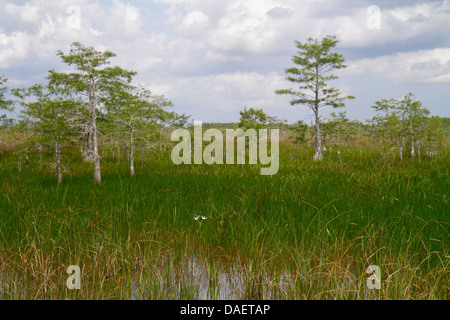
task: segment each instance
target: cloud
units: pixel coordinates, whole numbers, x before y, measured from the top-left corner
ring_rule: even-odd
[[[130,37],[134,38],[142,35],[143,18],[141,16],[139,8],[132,5],[128,3],[127,4],[123,3],[118,0],[113,0],[113,6],[108,10],[104,10],[104,19],[100,22],[106,29],[109,34],[118,37]]]
[[[208,23],[208,16],[203,13],[204,12],[198,11],[194,11],[185,16],[182,23],[186,26],[189,27],[197,24],[204,25],[207,21]]]
[[[17,31],[8,36],[4,34],[0,33],[0,68],[5,69],[10,68],[11,64],[16,61],[20,61],[27,56],[29,49],[29,45],[31,41],[31,36],[24,32]]]
[[[348,69],[339,72],[338,86],[348,77],[354,79],[365,76],[372,76],[381,82],[386,80],[404,84],[413,83],[448,83],[450,73],[448,60],[450,43],[450,4],[446,1],[379,1],[381,29],[372,31],[366,24],[371,14],[366,11],[373,1],[339,0],[226,0],[222,1],[204,0],[164,0],[129,2],[118,0],[104,2],[89,0],[52,1],[32,0],[10,3],[0,0],[0,67],[16,82],[37,78],[35,73],[32,77],[23,76],[26,72],[31,73],[53,68],[61,70],[65,67],[55,55],[56,50],[67,51],[72,42],[79,41],[98,50],[106,49],[117,53],[112,63],[139,72],[137,79],[158,93],[177,100],[181,108],[192,108],[196,110],[216,110],[218,115],[239,110],[245,105],[266,107],[281,110],[278,106],[289,107],[285,99],[275,95],[274,90],[290,86],[284,79],[283,69],[292,66],[291,56],[296,52],[294,40],[304,41],[309,37],[321,38],[329,34],[337,35],[339,42],[337,49],[347,58]],[[357,96],[365,93],[351,92]]]
[[[211,75],[169,79],[167,83],[162,84],[157,82],[147,82],[144,84],[156,94],[160,94],[166,89],[165,95],[176,101],[183,100],[183,105],[187,107],[194,106],[200,110],[220,112],[224,111],[237,113],[245,106],[253,107],[278,108],[283,105],[279,102],[286,100],[274,94],[275,90],[286,86],[283,76],[276,73],[262,74],[254,72],[238,72],[234,73],[224,73],[215,75]],[[189,109],[183,111],[189,114]]]
[[[293,11],[291,8],[281,7],[275,7],[271,9],[265,13],[270,17],[274,19],[286,19],[292,17],[293,13]]]
[[[412,52],[400,52],[393,55],[383,56],[371,59],[362,59],[351,63],[348,68],[342,72],[342,74],[355,76],[372,74],[378,76],[394,80],[397,83],[450,83],[450,48],[437,48],[432,50],[423,50]]]
[[[5,7],[5,12],[16,17],[21,21],[27,23],[33,23],[37,21],[39,17],[38,14],[39,7],[38,6],[34,6],[27,3],[28,4],[26,4],[22,6],[13,4],[6,4]]]
[[[303,40],[310,36],[322,37],[328,34],[337,34],[342,49],[347,51],[371,48],[373,52],[381,52],[394,45],[396,50],[402,50],[401,43],[411,46],[411,42],[422,43],[425,36],[429,38],[450,29],[450,20],[447,6],[435,2],[414,4],[393,8],[381,9],[381,30],[370,30],[367,26],[367,6],[363,3],[353,1],[346,5],[341,1],[250,0],[246,1],[230,0],[221,2],[204,0],[159,0],[155,2],[171,6],[164,12],[160,12],[158,19],[154,13],[150,22],[145,15],[147,10],[116,0],[109,6],[85,0],[53,2],[32,0],[22,5],[5,4],[6,11],[14,19],[18,19],[13,33],[0,32],[3,42],[14,43],[23,50],[16,58],[10,54],[2,55],[2,66],[10,66],[12,61],[24,57],[23,48],[27,48],[25,58],[32,52],[40,52],[49,58],[62,46],[67,48],[70,42],[81,40],[89,45],[106,45],[117,51],[130,50],[132,55],[136,56],[135,51],[141,52],[146,48],[149,61],[172,60],[165,66],[184,67],[178,62],[188,59],[196,63],[199,58],[208,61],[230,61],[243,60],[254,55],[285,55],[292,52],[294,40]],[[156,48],[146,47],[149,39],[165,38],[164,42],[158,41]],[[147,25],[165,27],[157,32],[147,29]],[[442,41],[447,37],[441,36],[435,41]],[[177,57],[177,52],[183,53],[184,58]],[[80,9],[68,11],[71,7]],[[29,37],[27,46],[23,43]],[[24,34],[17,34],[18,29]],[[0,51],[8,48],[0,47]],[[358,51],[364,54],[368,51]]]

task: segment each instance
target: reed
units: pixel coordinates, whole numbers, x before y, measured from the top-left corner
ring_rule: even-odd
[[[311,161],[313,150],[281,145],[279,174],[272,176],[260,176],[258,166],[238,165],[207,165],[175,166],[168,155],[148,158],[146,167],[136,166],[136,177],[129,177],[128,165],[113,158],[102,160],[103,177],[101,186],[92,183],[92,167],[73,156],[68,158],[63,183],[57,187],[54,169],[39,165],[37,155],[31,155],[29,169],[17,173],[15,157],[7,153],[0,158],[0,298],[5,299],[449,299],[449,223],[450,157],[446,154],[434,159],[393,161],[374,150],[342,149],[342,162],[331,152],[321,164]],[[81,290],[69,290],[66,286],[68,265],[79,265],[82,271]],[[378,265],[381,271],[381,290],[369,290],[366,285],[368,265]],[[196,215],[208,218],[195,220]]]

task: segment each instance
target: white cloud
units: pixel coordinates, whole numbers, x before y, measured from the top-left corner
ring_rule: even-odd
[[[198,11],[194,11],[188,14],[187,14],[183,20],[183,24],[188,27],[196,24],[200,24],[202,25],[208,21],[208,16],[203,13],[204,12]]]
[[[24,32],[16,31],[9,35],[4,34],[0,33],[0,68],[5,69],[10,68],[12,63],[20,61],[27,56],[32,38],[31,36]]]
[[[167,90],[167,96],[174,100],[182,99],[186,101],[185,105],[194,105],[203,110],[214,110],[218,112],[224,111],[237,113],[245,106],[271,109],[281,107],[280,101],[285,101],[280,97],[275,95],[274,91],[286,86],[284,78],[276,73],[262,74],[254,72],[247,73],[241,72],[235,73],[227,73],[212,75],[169,79],[170,83],[161,84],[157,83],[144,83],[153,92],[160,94],[162,90]],[[183,112],[189,113],[189,109]]]
[[[352,62],[348,68],[341,72],[345,75],[366,75],[371,74],[394,80],[398,83],[402,82],[411,83],[450,83],[450,48],[437,48],[430,50],[423,50],[412,52],[402,52],[392,55],[379,57],[371,59],[363,59],[358,61]]]
[[[274,19],[286,19],[292,17],[293,13],[293,11],[291,8],[287,7],[277,7],[279,6],[275,7],[266,12],[267,13],[265,14]]]
[[[21,21],[29,23],[33,23],[37,21],[39,16],[38,13],[39,7],[37,6],[31,5],[27,3],[28,4],[26,4],[22,6],[11,4],[6,4],[5,7],[5,11],[9,14],[14,16],[21,20]]]
[[[116,53],[113,63],[139,72],[138,79],[160,94],[179,100],[183,104],[196,107],[200,110],[211,108],[235,111],[245,106],[275,108],[279,106],[288,107],[285,99],[275,95],[274,90],[290,86],[284,79],[283,68],[290,66],[290,57],[295,53],[294,40],[303,41],[309,37],[322,37],[334,33],[340,41],[339,48],[366,57],[355,61],[346,61],[350,68],[339,72],[340,79],[369,75],[404,83],[448,83],[450,74],[448,58],[450,53],[445,44],[450,45],[450,5],[446,3],[409,1],[390,8],[381,6],[381,30],[370,30],[367,26],[367,1],[321,0],[317,1],[297,0],[155,0],[151,6],[141,0],[141,9],[135,2],[120,0],[105,2],[87,0],[53,1],[31,0],[16,5],[0,1],[0,68],[10,69],[35,66],[65,68],[55,54],[56,50],[67,51],[72,42],[79,41],[98,50],[106,49]],[[368,54],[383,55],[375,58],[367,58]]]
[[[33,0],[21,5],[5,4],[5,9],[14,23],[11,27],[20,31],[7,32],[0,29],[0,66],[5,69],[22,65],[38,63],[36,57],[42,58],[41,63],[51,59],[55,60],[55,51],[60,50],[66,50],[72,42],[79,41],[87,45],[91,45],[99,49],[102,44],[105,49],[117,44],[118,47],[139,35],[145,37],[142,31],[142,19],[138,8],[115,0],[110,8],[102,7],[97,3],[85,0],[63,1],[43,1]]]
[[[126,4],[117,0],[113,0],[113,5],[109,12],[104,12],[105,19],[99,23],[106,24],[107,31],[116,36],[123,37],[130,37],[134,38],[142,34],[142,30],[143,20],[141,16],[140,12],[138,8],[128,3]]]

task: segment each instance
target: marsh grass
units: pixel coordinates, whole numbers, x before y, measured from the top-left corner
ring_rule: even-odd
[[[258,166],[233,165],[213,166],[174,166],[168,156],[148,159],[146,168],[137,166],[135,178],[128,177],[128,165],[115,159],[102,159],[103,184],[92,184],[92,168],[74,155],[66,158],[66,172],[62,185],[57,186],[53,168],[39,165],[37,155],[31,156],[30,169],[17,173],[15,156],[5,154],[0,160],[0,298],[5,299],[448,299],[449,281],[449,154],[431,160],[392,160],[373,150],[342,150],[342,164],[333,152],[321,164],[310,161],[313,150],[283,146],[281,151],[280,170],[276,176],[260,176]],[[68,290],[65,284],[68,276],[66,270],[69,265],[80,265],[82,273],[81,290]],[[381,290],[368,290],[366,267],[377,264],[381,270]],[[200,215],[208,219],[193,220]]]

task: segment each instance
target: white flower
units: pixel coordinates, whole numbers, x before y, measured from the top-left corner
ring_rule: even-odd
[[[194,217],[194,220],[197,221],[200,217],[201,216],[198,216]]]
[[[202,220],[206,220],[207,218],[208,217],[202,216],[201,215]]]

